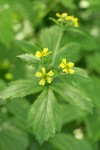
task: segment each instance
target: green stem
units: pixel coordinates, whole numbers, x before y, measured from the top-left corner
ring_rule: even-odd
[[[53,66],[56,58],[57,52],[58,54],[58,49],[60,44],[63,33],[64,32],[61,32],[58,38],[58,39],[55,50],[54,51],[52,59],[51,66]]]

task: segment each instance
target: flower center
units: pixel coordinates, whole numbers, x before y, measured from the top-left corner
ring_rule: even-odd
[[[48,76],[47,73],[43,73],[42,76],[43,79],[46,80]]]

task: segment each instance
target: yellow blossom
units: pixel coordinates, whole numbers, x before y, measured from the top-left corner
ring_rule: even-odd
[[[65,73],[69,74],[67,73],[74,74],[75,71],[71,68],[74,66],[74,63],[70,62],[67,63],[66,59],[64,59],[66,58],[62,59],[62,63],[58,66],[63,69],[63,72],[67,72]]]
[[[68,21],[72,21],[75,27],[78,27],[78,18],[76,18],[73,16],[68,16],[68,14],[66,13],[61,13],[63,14],[56,13],[57,18],[58,16],[58,20],[59,22]]]
[[[51,53],[52,52],[48,52],[48,48],[45,48],[41,51],[37,51],[35,55],[37,58],[44,57]]]
[[[61,22],[65,20],[68,14],[66,13],[61,13],[63,14],[56,13],[57,18],[58,16],[58,21]]]
[[[75,27],[78,27],[78,18],[76,18],[73,16],[67,16],[65,20],[72,21]]]
[[[50,77],[54,75],[54,74],[52,70],[47,73],[46,74],[46,69],[43,67],[42,69],[41,67],[42,73],[40,72],[36,72],[35,76],[39,78],[40,78],[39,85],[40,85],[44,86],[46,82],[50,84],[50,83],[54,80]]]

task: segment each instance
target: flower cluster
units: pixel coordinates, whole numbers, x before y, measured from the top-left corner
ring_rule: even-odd
[[[43,67],[41,69],[42,72],[36,72],[35,76],[39,78],[40,78],[39,85],[40,85],[44,86],[47,82],[48,83],[50,84],[53,80],[54,72],[51,70],[47,72],[46,73],[46,69],[47,68]],[[72,67],[74,66],[74,63],[70,62],[67,62],[65,58],[63,58],[61,63],[60,64],[58,68],[64,69],[61,71],[67,73],[65,74],[71,73],[69,74],[74,74],[75,71],[74,71]],[[48,52],[48,48],[45,48],[41,51],[37,51],[35,55],[37,58],[41,58],[41,59],[51,53],[52,52]]]
[[[63,14],[56,13],[57,18],[58,16],[58,21],[61,22],[70,21],[75,25],[73,26],[78,27],[79,26],[78,23],[78,18],[76,18],[73,16],[68,16],[68,14],[66,13],[61,13]]]

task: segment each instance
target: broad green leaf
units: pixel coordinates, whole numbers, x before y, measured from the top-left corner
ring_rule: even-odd
[[[58,78],[64,83],[68,83],[77,88],[78,85],[78,87],[81,86],[84,82],[85,84],[90,83],[88,84],[92,83],[93,85],[93,80],[89,77],[87,73],[84,69],[76,67],[72,68],[76,71],[75,72],[73,75],[69,74],[65,75],[67,74],[61,74],[63,75]]]
[[[53,27],[48,28],[41,31],[40,35],[40,39],[42,46],[42,47],[46,47],[50,50],[48,51],[54,51],[56,49],[58,41],[58,39],[62,32],[61,28],[57,26],[53,26]]]
[[[66,61],[71,61],[75,62],[79,60],[80,58],[80,45],[77,43],[76,43],[70,42],[72,43],[68,43],[63,46],[60,48],[59,49],[59,50],[56,57],[56,62],[59,62],[59,58],[65,58],[68,60]]]
[[[24,150],[28,148],[29,142],[28,135],[22,131],[17,128],[13,126],[12,125],[12,124],[6,122],[0,125],[0,150]]]
[[[83,69],[82,68],[74,67],[75,72],[74,76],[79,79],[83,80],[84,79],[87,81],[92,81],[90,77],[89,77],[87,72]]]
[[[15,124],[21,127],[21,128],[28,129],[26,125],[27,125],[26,119],[27,117],[28,111],[29,113],[30,106],[29,102],[25,99],[24,99],[17,98],[17,99],[12,100],[14,101],[9,100],[11,101],[7,101],[7,106],[6,104],[7,108],[7,109],[10,113],[11,114],[13,115],[10,120]]]
[[[73,105],[76,106],[80,107],[82,110],[85,110],[89,112],[92,112],[92,108],[93,106],[90,98],[87,97],[84,92],[83,92],[76,87],[73,86],[68,83],[56,83],[54,84],[53,84],[52,88],[56,93],[60,94],[65,101],[68,102]]]
[[[98,73],[99,75],[100,73],[100,66],[99,68],[100,64],[100,53],[98,52],[97,52],[92,55],[86,56],[86,58],[87,66],[90,72],[94,72],[94,71]]]
[[[2,4],[0,7],[1,8],[2,8],[0,11],[0,42],[6,46],[7,48],[11,46],[10,45],[14,37],[13,26],[12,20],[11,16],[12,12],[10,8],[5,9],[5,7],[4,9]]]
[[[79,140],[75,139],[72,135],[66,134],[68,135],[61,133],[63,134],[60,134],[56,135],[54,140],[50,140],[50,143],[54,146],[55,150],[74,150],[72,149],[77,150],[93,150],[91,144],[90,146],[89,142],[83,139],[84,140]]]
[[[93,98],[93,104],[97,107],[95,108],[100,110],[100,78],[95,76],[92,77],[93,82],[92,82],[88,84],[89,83],[85,84],[84,81],[81,86],[82,86],[82,87],[89,96],[92,100]]]
[[[92,116],[88,116],[88,118],[84,118],[84,121],[86,128],[88,138],[89,138],[96,142],[100,139],[100,107],[99,109],[97,108],[96,108]]]
[[[64,7],[67,7],[71,9],[75,9],[76,8],[75,4],[73,0],[60,0],[60,1]]]
[[[36,54],[34,53],[38,50],[41,50],[39,49],[41,48],[36,45],[32,43],[30,43],[26,41],[21,41],[17,40],[16,43],[16,44],[19,48],[21,50],[27,53],[29,53]]]
[[[18,57],[24,61],[25,61],[29,63],[35,64],[39,63],[40,59],[35,57],[33,54],[30,54],[27,53],[17,56]]]
[[[83,111],[82,111],[78,109],[77,108],[77,107],[71,105],[65,104],[64,103],[61,107],[62,111],[61,110],[62,118],[62,123],[64,124],[68,123],[77,119],[77,120],[86,115],[85,114]]]
[[[54,137],[54,136],[56,132],[56,131],[60,131],[61,127],[61,123],[60,110],[59,106],[55,97],[52,90],[50,89],[44,89],[44,90],[38,97],[32,106],[30,112],[29,111],[28,124],[33,128],[33,132],[36,136],[36,139],[38,139],[40,143],[44,143],[43,142],[48,140],[49,137]]]
[[[13,81],[13,82],[9,84],[9,86],[4,89],[6,90],[3,90],[0,94],[0,98],[4,99],[11,98],[23,97],[27,95],[36,93],[42,90],[42,87],[37,85],[39,84],[35,81],[33,80],[16,80],[18,81]]]

